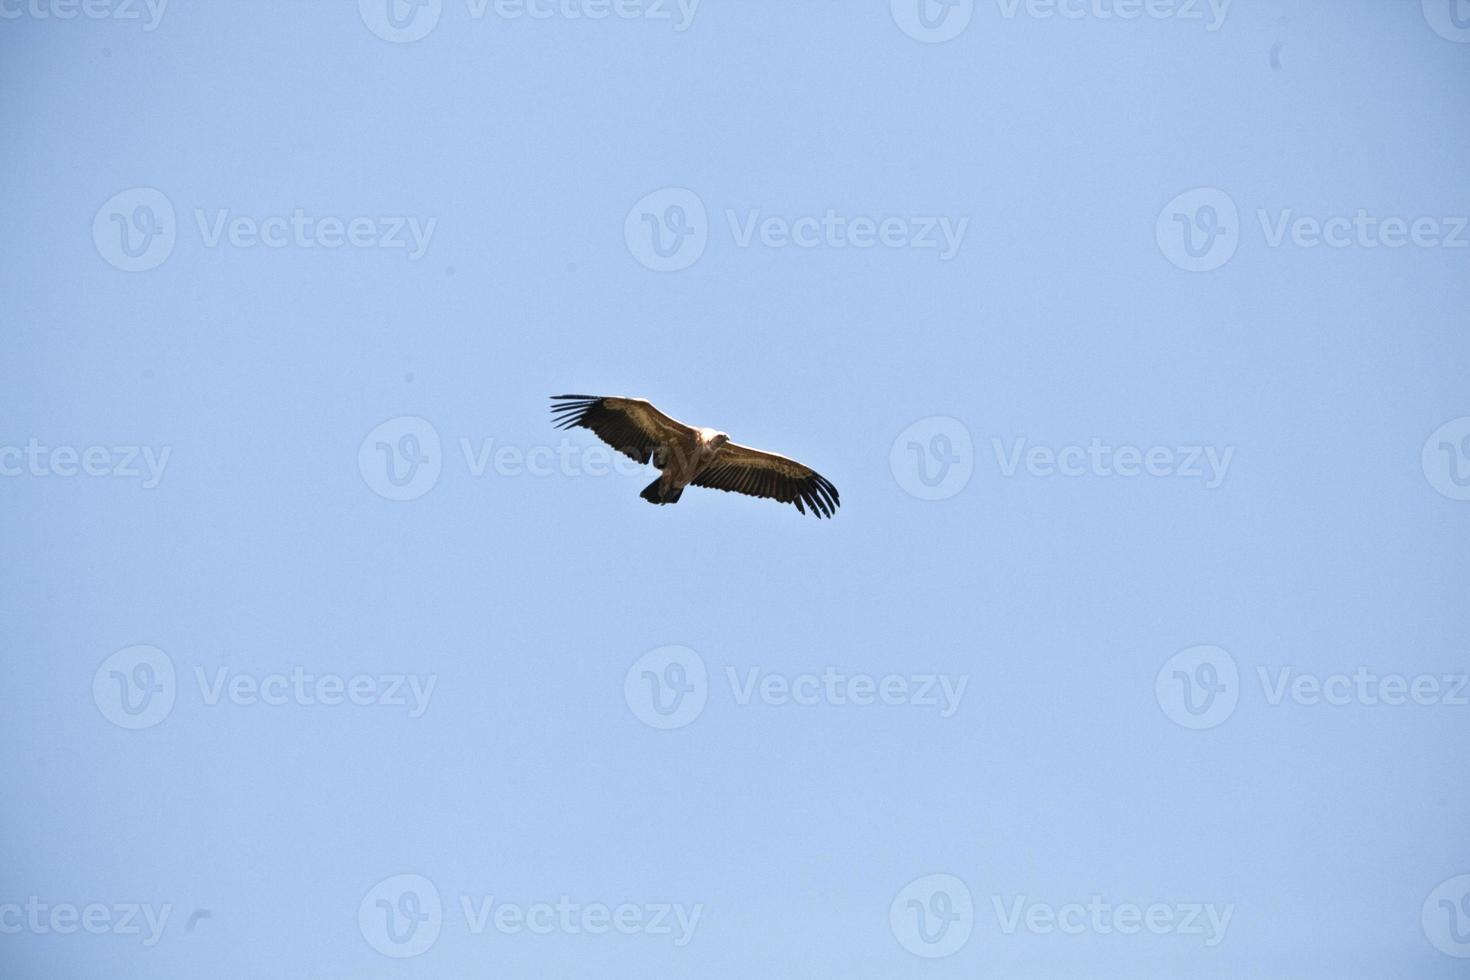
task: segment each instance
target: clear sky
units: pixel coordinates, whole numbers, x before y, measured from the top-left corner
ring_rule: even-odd
[[[0,264],[0,643],[4,658],[0,975],[29,978],[948,977],[1458,977],[1470,956],[1467,592],[1470,551],[1469,231],[1470,3],[1106,0],[763,4],[629,0],[189,3],[0,0],[0,157],[6,193]],[[637,498],[652,473],[610,462],[592,433],[551,428],[547,397],[562,392],[646,396],[672,415],[812,464],[842,491],[835,520],[705,489],[658,509]]]

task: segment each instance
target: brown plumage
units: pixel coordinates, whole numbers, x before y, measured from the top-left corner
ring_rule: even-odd
[[[663,474],[642,492],[642,498],[656,504],[677,503],[685,486],[701,486],[793,504],[804,515],[808,509],[817,517],[832,517],[839,504],[838,492],[832,483],[810,468],[786,457],[733,443],[727,434],[712,429],[689,426],[668,416],[643,399],[573,395],[552,397],[552,416],[558,428],[586,427],[615,449],[638,462],[656,466]]]

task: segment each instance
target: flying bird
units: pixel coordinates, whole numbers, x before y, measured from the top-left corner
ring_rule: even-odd
[[[644,465],[651,463],[663,473],[639,494],[645,500],[658,505],[677,503],[687,485],[706,487],[793,504],[804,515],[809,508],[816,517],[832,517],[840,503],[836,486],[809,467],[780,455],[732,443],[728,434],[713,429],[691,426],[667,416],[644,399],[561,394],[552,397],[552,416],[558,428],[586,427],[616,450]]]

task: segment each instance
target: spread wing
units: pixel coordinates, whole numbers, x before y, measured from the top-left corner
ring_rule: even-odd
[[[662,469],[669,448],[686,446],[695,438],[696,430],[662,413],[644,399],[575,395],[561,395],[552,397],[552,414],[557,428],[586,427],[614,449],[643,464],[653,462]]]
[[[704,470],[692,480],[693,485],[773,499],[794,504],[801,514],[809,507],[816,517],[831,517],[839,505],[838,491],[832,483],[807,466],[783,456],[727,442]]]

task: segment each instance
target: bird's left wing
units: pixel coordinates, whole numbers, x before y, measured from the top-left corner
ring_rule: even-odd
[[[832,483],[809,467],[780,455],[728,442],[719,451],[707,467],[693,479],[693,485],[773,499],[793,504],[802,514],[808,506],[816,517],[832,517],[839,504],[838,491]]]
[[[553,396],[552,415],[558,428],[587,427],[614,449],[643,464],[652,462],[660,469],[665,467],[667,452],[659,452],[660,448],[680,447],[691,441],[696,433],[694,429],[664,414],[646,400],[633,398],[561,395]]]

